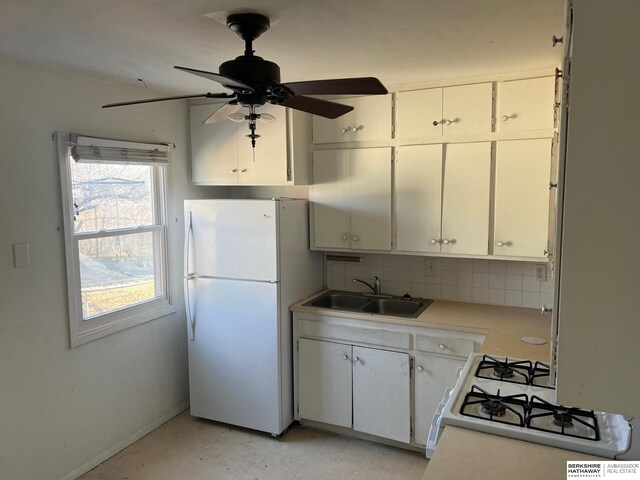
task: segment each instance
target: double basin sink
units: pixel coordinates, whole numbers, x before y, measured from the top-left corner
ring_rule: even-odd
[[[361,294],[350,292],[329,291],[304,305],[335,310],[411,318],[417,318],[433,301],[429,299],[418,299],[398,297],[387,295],[365,294]]]

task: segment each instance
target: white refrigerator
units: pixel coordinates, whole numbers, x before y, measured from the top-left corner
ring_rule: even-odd
[[[279,435],[293,422],[292,366],[292,324],[289,305],[319,290],[323,287],[322,255],[308,250],[308,206],[305,200],[277,199],[272,200],[187,200],[184,204],[185,224],[184,281],[186,314],[188,326],[188,347],[191,415]]]

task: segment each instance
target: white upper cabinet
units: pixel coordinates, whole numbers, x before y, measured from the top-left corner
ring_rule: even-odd
[[[442,135],[442,102],[443,88],[434,88],[432,89],[418,90],[402,92],[398,93],[396,99],[396,137],[402,139],[407,139],[423,137],[438,137]]]
[[[493,92],[493,83],[488,83],[477,84],[401,92],[397,93],[396,106],[396,137],[400,139],[429,138],[445,135],[476,134],[487,134],[492,132]]]
[[[402,146],[397,149],[395,168],[396,184],[396,200],[397,250],[401,251],[424,252],[440,252],[440,239],[442,196],[443,145],[422,145]]]
[[[549,187],[550,177],[551,139],[536,139],[532,140],[497,141],[496,165],[494,255],[511,256],[544,257],[548,239]]]
[[[443,124],[443,135],[479,134],[492,132],[493,83],[488,83],[477,84],[449,87],[443,88],[443,111],[441,120]]]
[[[391,250],[391,148],[365,148],[359,149],[320,150],[314,151],[313,160],[314,183],[310,191],[314,229],[313,248],[330,248],[364,250]]]
[[[486,255],[488,251],[488,244],[491,176],[491,142],[481,142],[479,143],[451,144],[446,146],[444,173],[441,253]]]
[[[250,139],[245,136],[250,132],[246,122],[237,123],[227,120],[209,124],[201,123],[219,108],[220,104],[190,106],[191,159],[193,183],[201,185],[292,185],[308,183],[308,171],[311,137],[311,115],[272,105],[266,105],[257,110],[261,113],[269,113],[275,116],[275,120],[268,122],[258,121],[256,133],[261,136],[256,140],[255,150],[251,145]]]
[[[555,83],[555,77],[542,77],[530,79],[507,81],[498,83],[498,100],[497,104],[498,118],[498,124],[497,129],[501,132],[511,132],[527,130],[550,129],[554,127]]]
[[[383,95],[368,96],[340,99],[336,99],[335,102],[353,106],[354,110],[336,119],[328,119],[313,115],[313,140],[314,144],[368,141],[390,141],[392,126],[392,108],[391,95]]]

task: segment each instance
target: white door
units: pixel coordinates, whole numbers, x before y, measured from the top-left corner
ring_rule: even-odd
[[[443,88],[443,135],[449,135],[468,134],[491,133],[492,129],[492,107],[493,101],[492,97],[493,87],[491,82],[478,84],[450,87]]]
[[[502,82],[498,84],[498,131],[505,132],[553,128],[554,118],[555,88],[555,77],[544,77],[539,78]]]
[[[437,137],[442,135],[442,102],[443,88],[430,89],[401,92],[396,94],[396,137],[402,139],[408,139],[424,137]]]
[[[350,141],[391,141],[392,117],[392,111],[391,94],[385,95],[366,96],[349,99],[348,104],[354,106],[354,110],[350,113],[351,133]],[[341,99],[336,101],[343,103]]]
[[[426,446],[427,435],[435,412],[444,395],[446,389],[455,385],[457,368],[464,366],[465,362],[461,361],[423,355],[416,355],[414,363],[414,396],[415,400],[414,439],[415,443]]]
[[[353,346],[353,426],[354,430],[406,443],[410,443],[410,363],[408,354]]]
[[[277,228],[277,215],[276,202],[268,200],[263,201],[253,200],[187,200],[185,204],[185,228],[188,229],[188,217],[190,211],[192,230],[190,236],[189,262],[190,266],[189,272],[202,276],[268,281],[278,281]]]
[[[350,176],[351,237],[351,248],[357,250],[391,250],[391,148],[380,148],[352,149],[350,163],[351,167]]]
[[[323,150],[313,152],[313,184],[310,189],[310,198],[313,210],[314,236],[314,246],[318,248],[350,248],[350,190],[349,186],[350,178],[350,155],[348,150]]]
[[[494,251],[495,255],[543,257],[547,248],[548,232],[550,166],[551,160],[551,139],[534,139],[497,142],[496,164]]]
[[[396,154],[395,174],[396,178],[396,211],[397,233],[397,249],[401,251],[428,252],[440,252],[441,209],[443,150],[442,145],[416,145],[399,147]]]
[[[238,180],[240,184],[259,185],[272,185],[285,184],[287,180],[287,110],[277,105],[266,105],[257,109],[258,113],[268,113],[274,116],[275,120],[264,122],[259,120],[256,125],[256,133],[261,136],[256,141],[255,150],[251,145],[251,140],[245,136],[250,133],[247,122],[237,124],[238,132],[237,138],[238,148]]]
[[[224,121],[212,124],[202,124],[206,119],[219,108],[221,104],[190,106],[191,157],[192,175],[193,182],[197,184],[215,184],[224,183],[235,184],[238,180],[236,132],[236,124],[231,121]]]
[[[190,303],[194,325],[194,340],[188,340],[190,399],[191,415],[276,434],[280,433],[280,391],[278,337],[278,308],[279,286],[267,283],[199,278],[191,281]]]
[[[304,339],[299,339],[298,365],[299,411],[300,418],[350,428],[352,424],[352,379],[351,346],[329,342]]]
[[[489,216],[491,155],[491,142],[482,142],[480,143],[452,144],[447,145],[445,149],[442,227],[442,239],[441,252],[446,253],[472,254],[483,255],[488,253]]]

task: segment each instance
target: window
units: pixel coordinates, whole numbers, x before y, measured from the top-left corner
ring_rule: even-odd
[[[168,145],[137,143],[103,139],[57,132],[63,202],[71,342],[72,347],[159,317],[173,312],[168,291],[167,233],[165,209],[165,167],[168,163]]]

